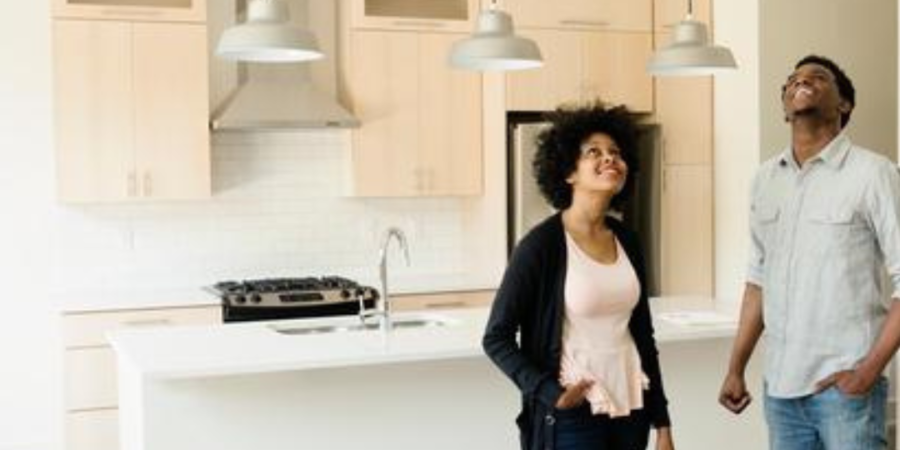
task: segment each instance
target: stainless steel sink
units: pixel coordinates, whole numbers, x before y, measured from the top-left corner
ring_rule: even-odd
[[[269,325],[270,328],[279,333],[289,335],[310,335],[355,332],[371,330],[378,330],[380,327],[378,321],[363,323],[358,322],[324,323],[307,324],[297,323],[273,324]],[[425,316],[394,317],[392,321],[393,329],[402,329],[425,328],[444,327],[452,324],[454,322],[446,318],[438,316],[429,315]]]

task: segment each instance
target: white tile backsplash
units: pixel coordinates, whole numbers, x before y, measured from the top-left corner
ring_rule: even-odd
[[[348,158],[349,132],[337,129],[295,132],[214,134],[212,164],[214,196],[207,201],[75,206],[59,208],[54,226],[53,291],[186,288],[207,285],[223,279],[337,274],[375,285],[377,281],[377,252],[386,227],[400,226],[409,238],[411,265],[407,267],[393,243],[390,255],[391,291],[400,292],[492,287],[496,280],[483,279],[484,264],[466,253],[473,243],[464,241],[478,235],[477,226],[470,219],[473,199],[445,198],[366,199],[350,197],[344,189],[349,185]]]

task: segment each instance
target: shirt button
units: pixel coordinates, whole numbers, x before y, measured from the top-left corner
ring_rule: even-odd
[[[555,417],[549,414],[546,416],[545,417],[545,423],[550,426],[553,426],[555,423]]]

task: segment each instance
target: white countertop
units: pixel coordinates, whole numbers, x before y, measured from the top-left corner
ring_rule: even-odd
[[[85,289],[51,293],[51,298],[60,312],[68,314],[133,309],[162,308],[194,306],[216,305],[220,304],[220,300],[216,295],[201,288],[142,289]]]
[[[119,358],[149,378],[191,378],[368,365],[473,357],[483,357],[481,338],[489,310],[485,307],[416,313],[394,313],[396,321],[417,316],[425,318],[443,318],[450,322],[446,326],[396,329],[387,334],[375,330],[298,335],[281,334],[272,327],[311,326],[337,323],[358,324],[357,318],[335,318],[238,323],[219,325],[181,326],[150,329],[124,329],[111,332],[108,337]],[[703,316],[695,326],[684,321],[655,318],[656,338],[662,348],[666,343],[729,337],[735,334],[736,322],[706,321]],[[659,302],[662,313],[678,311],[672,302]],[[698,310],[696,303],[686,309]],[[730,313],[724,313],[724,317],[737,317]],[[711,312],[710,308],[698,309]]]

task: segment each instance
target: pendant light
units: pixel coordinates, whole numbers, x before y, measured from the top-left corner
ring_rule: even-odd
[[[711,45],[709,41],[707,28],[705,24],[693,19],[692,0],[688,0],[688,13],[685,19],[679,22],[674,28],[672,42],[655,53],[650,59],[646,67],[648,73],[658,76],[690,76],[711,75],[725,70],[736,69],[736,63],[730,50],[726,47]]]
[[[489,8],[480,12],[478,16],[474,33],[469,37],[455,43],[450,51],[449,62],[451,66],[461,69],[483,71],[507,71],[537,68],[543,66],[543,59],[539,49],[534,41],[515,35],[511,15],[496,8],[496,0],[493,0]]]
[[[221,36],[216,51],[218,57],[231,60],[251,62],[299,62],[321,59],[324,55],[319,49],[315,38],[310,32],[290,23],[288,6],[284,0],[250,0],[247,10],[247,22],[228,28]]]

